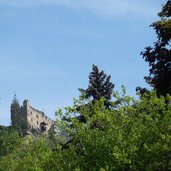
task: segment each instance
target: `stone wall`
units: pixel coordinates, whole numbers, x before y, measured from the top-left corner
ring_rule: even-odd
[[[38,110],[29,105],[29,102],[28,101],[24,102],[26,101],[23,102],[27,104],[25,104],[27,107],[27,119],[28,127],[32,129],[32,128],[36,129],[37,128],[41,129],[41,123],[42,123],[46,124],[46,128],[45,133],[47,133],[47,132],[51,127],[53,123],[54,125],[54,121],[47,117],[44,112]]]

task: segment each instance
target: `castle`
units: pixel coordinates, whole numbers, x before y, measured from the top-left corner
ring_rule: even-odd
[[[30,105],[28,100],[24,100],[22,106],[20,106],[17,99],[16,98],[16,94],[11,104],[11,117],[12,125],[20,127],[24,132],[26,134],[31,134],[35,135],[40,134],[47,134],[50,129],[55,127],[55,122],[46,116],[45,113],[34,108]]]

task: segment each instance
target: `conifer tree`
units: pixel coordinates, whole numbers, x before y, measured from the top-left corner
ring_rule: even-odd
[[[89,85],[87,89],[86,90],[82,89],[80,89],[78,90],[84,94],[86,98],[92,97],[94,101],[95,100],[100,100],[103,96],[105,99],[105,103],[106,107],[109,107],[109,100],[111,99],[113,90],[114,88],[114,84],[110,81],[111,77],[110,75],[108,76],[103,72],[105,71],[100,71],[98,67],[95,65],[93,65],[92,68],[92,72],[90,72],[89,79]]]

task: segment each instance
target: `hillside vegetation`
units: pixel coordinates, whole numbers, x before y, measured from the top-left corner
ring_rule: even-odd
[[[34,138],[27,136],[23,136],[19,129],[12,127],[0,127],[0,171],[110,171],[114,170],[123,171],[135,171],[139,170],[148,171],[164,171],[171,170],[171,52],[170,48],[171,30],[171,0],[168,0],[159,14],[160,20],[150,25],[155,29],[157,36],[157,40],[154,44],[154,47],[148,47],[141,53],[145,61],[149,63],[149,76],[146,76],[145,79],[153,89],[148,91],[147,88],[137,87],[137,97],[135,98],[127,95],[125,87],[123,85],[121,94],[114,90],[114,85],[104,71],[100,71],[98,67],[94,65],[93,66],[89,76],[89,84],[87,89],[79,88],[80,93],[80,98],[74,100],[73,106],[67,107],[60,109],[56,112],[56,123],[61,132],[62,137],[50,132],[48,136],[41,136]],[[63,138],[67,136],[67,141]]]

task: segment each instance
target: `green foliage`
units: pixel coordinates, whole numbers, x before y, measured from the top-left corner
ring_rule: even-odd
[[[73,131],[73,141],[64,148],[58,148],[52,155],[51,159],[47,164],[47,168],[50,170],[123,170],[167,170],[171,169],[171,136],[170,132],[171,128],[171,105],[166,105],[164,97],[158,98],[154,92],[149,93],[151,94],[141,96],[140,100],[136,100],[128,96],[121,96],[121,98],[117,92],[116,98],[123,99],[118,108],[107,110],[104,105],[104,98],[94,104],[90,103],[91,105],[82,107],[80,112],[88,119],[86,124],[81,123],[75,118],[72,119]],[[90,111],[94,113],[90,118]],[[74,106],[70,113],[74,111],[75,106]],[[166,96],[170,101],[171,97]]]
[[[47,143],[49,147],[53,148],[58,144],[64,144],[66,141],[62,134],[58,133],[58,135],[55,130],[53,129],[55,128],[51,128],[48,132],[48,134],[46,138]]]
[[[13,151],[16,147],[20,146],[21,142],[20,133],[18,128],[16,127],[12,127],[14,126],[8,127],[0,126],[0,157],[8,154],[12,152],[13,152]]]
[[[21,146],[15,149],[16,150],[12,153],[7,155],[1,159],[0,164],[0,171],[23,171],[39,171],[46,170],[46,166],[45,165],[46,161],[49,157],[49,155],[51,151],[50,149],[45,142],[45,140],[43,137],[39,139],[33,140],[32,138],[26,137]]]
[[[115,100],[114,102],[119,101],[118,105],[114,105],[112,108],[108,109],[105,107],[103,98],[93,104],[90,100],[88,106],[84,105],[86,100],[74,100],[74,107],[66,107],[63,112],[61,109],[56,113],[63,117],[63,115],[70,115],[70,121],[64,120],[60,121],[61,129],[70,135],[70,141],[64,145],[55,144],[53,149],[45,137],[33,140],[28,137],[27,136],[21,144],[0,159],[0,171],[22,171],[54,171],[58,170],[63,171],[86,171],[90,170],[92,171],[131,170],[146,170],[150,171],[157,170],[171,170],[171,121],[171,103],[166,104],[165,101],[171,102],[171,96],[162,97],[158,97],[155,92],[149,92],[148,94],[140,95],[139,101],[127,95],[124,87],[121,95],[117,92],[114,93]],[[76,117],[80,113],[86,117],[87,123],[81,123]],[[77,107],[81,105],[82,106],[78,112]]]

